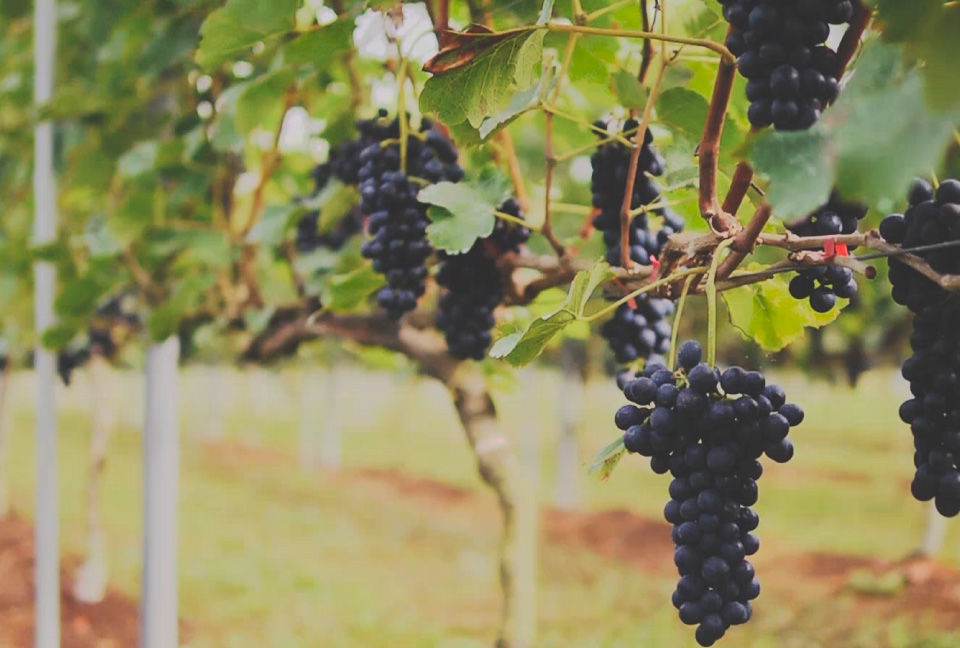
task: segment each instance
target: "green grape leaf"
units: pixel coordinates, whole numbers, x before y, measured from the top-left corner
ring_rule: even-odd
[[[257,126],[274,133],[284,115],[286,103],[285,98],[286,92],[294,80],[294,72],[288,67],[263,75],[249,82],[238,96],[236,100],[234,118],[237,129],[242,135],[247,135]]]
[[[622,435],[596,453],[592,459],[587,473],[604,481],[608,479],[623,457],[626,453]]]
[[[76,326],[72,326],[66,323],[60,322],[44,330],[41,337],[41,343],[46,349],[54,351],[65,348],[73,339],[78,334],[79,330]]]
[[[806,300],[797,300],[790,295],[787,281],[781,273],[766,281],[736,288],[721,293],[726,303],[732,325],[746,338],[754,340],[762,349],[771,352],[779,351],[802,336],[806,327],[819,328],[836,320],[848,301],[840,300],[830,312],[821,314],[814,311]],[[749,273],[763,268],[760,264],[751,264],[743,269]]]
[[[356,187],[342,182],[334,177],[326,185],[316,196],[305,203],[304,207],[319,210],[318,231],[323,232],[329,231],[359,205],[360,196]]]
[[[485,140],[508,125],[521,115],[543,103],[547,94],[556,83],[556,70],[551,67],[545,70],[537,83],[525,90],[519,90],[514,94],[506,108],[496,116],[487,117],[477,130],[481,140]]]
[[[661,92],[656,104],[658,121],[666,125],[676,134],[693,144],[700,143],[708,110],[708,100],[698,93],[683,87],[673,87]],[[742,145],[743,135],[732,120],[728,119],[727,126],[724,130],[721,139],[721,152],[731,152],[736,150]]]
[[[343,274],[329,275],[326,279],[321,290],[321,299],[324,309],[336,313],[352,311],[361,304],[374,292],[385,284],[385,279],[383,275],[374,271],[369,265],[365,264],[348,273]]]
[[[193,274],[183,279],[179,284],[175,286],[172,294],[149,314],[147,321],[147,329],[152,340],[161,341],[176,333],[181,322],[195,305],[204,291],[216,280],[212,274]]]
[[[128,151],[121,156],[117,162],[117,170],[120,176],[126,178],[131,178],[152,171],[156,165],[158,149],[158,142],[154,140],[138,142]]]
[[[946,108],[960,101],[960,86],[956,82],[956,63],[960,58],[960,39],[956,38],[960,30],[960,8],[938,0],[915,0],[909,3],[898,0],[873,0],[869,3],[877,7],[877,20],[883,24],[883,38],[889,42],[902,43],[907,54],[912,60],[923,61],[922,69],[925,79],[926,95],[932,106]]]
[[[590,81],[598,83],[607,83],[609,76],[609,67],[615,63],[619,49],[616,39],[580,39],[572,56],[568,70],[570,80],[574,82],[585,81]]]
[[[606,262],[599,262],[590,269],[581,271],[575,276],[566,298],[557,308],[546,314],[533,320],[521,331],[514,332],[501,338],[494,344],[489,353],[490,357],[504,359],[512,365],[517,367],[527,365],[541,354],[543,350],[555,335],[572,323],[580,320],[584,314],[584,309],[591,296],[601,284],[615,276]]]
[[[251,228],[246,237],[246,242],[272,247],[276,246],[282,242],[288,229],[291,225],[295,214],[302,214],[304,210],[292,205],[270,205],[265,208],[263,214],[256,224]]]
[[[234,56],[243,52],[257,43],[293,30],[295,26],[295,15],[300,2],[296,0],[273,0],[269,2],[263,2],[259,0],[227,0],[225,5],[209,14],[200,29],[201,40],[195,56],[196,62],[206,70],[211,70]]]
[[[310,64],[318,70],[323,70],[344,53],[349,51],[352,43],[352,37],[355,25],[353,17],[342,17],[334,22],[317,29],[301,33],[293,40],[284,45],[285,62],[295,65]]]
[[[786,132],[770,133],[760,138],[754,145],[751,158],[756,169],[766,175],[771,182],[765,198],[773,207],[774,211],[781,219],[789,221],[809,214],[827,201],[834,184],[835,158],[832,151],[836,145],[818,124],[806,132]]]
[[[464,37],[465,43],[460,47],[442,51],[426,67],[435,74],[425,83],[420,99],[420,109],[426,113],[436,113],[442,121],[449,125],[465,124],[475,130],[479,129],[485,119],[498,114],[507,108],[516,91],[527,89],[539,79],[537,71],[542,58],[544,30],[520,32],[503,37],[474,36]],[[459,60],[460,56],[468,58],[465,63]]]
[[[193,258],[200,263],[216,268],[222,268],[230,265],[231,259],[231,246],[226,234],[217,230],[188,230],[178,233],[178,237],[182,242],[184,249],[188,251]]]
[[[635,75],[621,68],[616,71],[610,78],[611,88],[622,106],[633,109],[642,110],[647,101],[648,93],[646,89],[639,81]]]
[[[492,232],[496,220],[494,213],[498,205],[491,201],[473,186],[467,183],[440,182],[426,187],[419,192],[418,197],[419,202],[432,206],[426,212],[432,223],[427,227],[427,237],[435,248],[456,254],[468,251],[477,239],[488,236]]]

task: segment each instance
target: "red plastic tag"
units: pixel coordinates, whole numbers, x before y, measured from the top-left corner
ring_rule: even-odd
[[[823,249],[826,257],[831,258],[836,255],[836,243],[833,238],[829,238],[824,241]]]

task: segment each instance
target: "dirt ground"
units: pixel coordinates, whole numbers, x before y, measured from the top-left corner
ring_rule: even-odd
[[[960,572],[931,560],[912,558],[893,563],[842,554],[791,551],[782,543],[758,553],[757,567],[764,587],[794,602],[797,609],[815,605],[827,598],[843,595],[851,602],[858,617],[864,615],[880,619],[907,614],[924,615],[942,628],[960,628]],[[667,523],[625,510],[590,512],[566,512],[546,510],[541,521],[543,541],[551,545],[586,550],[650,574],[669,575],[673,568],[670,558],[673,548]],[[0,519],[0,648],[23,648],[33,645],[33,528],[26,520],[13,515]],[[115,648],[137,645],[138,613],[136,601],[110,590],[102,604],[90,605],[75,602],[69,592],[70,574],[78,563],[77,557],[66,557],[62,569],[62,645],[67,648]],[[429,511],[457,510],[495,519],[496,514],[491,497],[424,478],[390,470],[360,469],[342,471],[335,479],[383,489],[385,496],[422,504]],[[254,449],[229,448],[231,458],[245,463],[281,460],[274,454],[258,458]]]
[[[19,517],[12,515],[0,519],[0,645],[4,648],[25,648],[33,645],[34,625],[33,597],[34,547],[33,526]],[[101,603],[92,605],[75,602],[69,591],[69,575],[78,562],[75,558],[67,558],[61,570],[61,647],[66,648],[116,648],[136,646],[138,636],[138,610],[135,602],[114,591],[109,591]]]

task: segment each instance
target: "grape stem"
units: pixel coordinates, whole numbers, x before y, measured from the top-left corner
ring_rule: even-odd
[[[680,296],[677,302],[676,310],[672,327],[670,349],[667,365],[670,368],[675,367],[678,349],[677,345],[679,333],[679,327],[687,296],[692,283],[695,279],[695,275],[690,275],[685,279]]]
[[[591,322],[606,316],[614,311],[623,304],[643,294],[672,283],[680,279],[693,275],[703,275],[708,269],[701,267],[680,270],[666,277],[653,282],[647,283],[642,287],[632,291],[616,301],[597,311],[589,315],[577,317],[579,320]]]
[[[702,137],[698,148],[700,185],[699,194],[699,204],[701,214],[715,232],[721,233],[739,231],[740,225],[736,218],[722,208],[718,199],[717,186],[719,155],[719,144],[734,83],[737,69],[736,62],[723,59],[719,65]]]
[[[716,247],[707,277],[706,286],[706,291],[708,306],[708,328],[707,351],[707,364],[712,367],[716,365],[717,313],[717,276],[722,250],[734,244],[735,239],[725,239]]]
[[[837,74],[837,80],[841,79],[860,46],[862,36],[869,25],[872,15],[872,10],[863,4],[861,0],[854,0],[854,15],[837,48],[838,65]]]
[[[406,58],[402,58],[397,73],[398,88],[397,86],[397,118],[399,126],[399,140],[400,171],[405,173],[407,165],[408,134],[409,128],[406,109],[406,83],[407,79],[406,70],[408,64]]]
[[[494,210],[493,214],[495,217],[510,223],[522,226],[532,231],[539,232],[541,228],[530,223],[522,218],[497,210]]]
[[[731,252],[724,260],[718,270],[718,274],[721,279],[728,277],[742,262],[753,249],[772,213],[771,207],[766,203],[761,203],[746,227],[732,239]]]

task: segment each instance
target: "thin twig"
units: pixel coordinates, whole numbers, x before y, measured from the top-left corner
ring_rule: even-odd
[[[864,5],[860,0],[854,0],[854,15],[837,48],[838,67],[837,72],[837,79],[841,79],[860,45],[861,39],[870,22],[872,15],[872,10]]]
[[[723,279],[729,276],[752,251],[755,244],[763,229],[769,220],[772,212],[770,206],[762,202],[746,227],[734,237],[730,253],[724,260],[718,270],[718,276]]]
[[[641,120],[635,135],[627,172],[626,181],[620,212],[620,243],[621,265],[628,270],[633,264],[630,254],[630,240],[629,231],[631,219],[632,202],[640,156],[642,151],[652,114],[652,110],[657,98],[667,66],[665,62],[659,69],[647,99]]]
[[[713,230],[719,232],[737,231],[740,226],[736,219],[721,207],[717,194],[717,183],[719,152],[719,143],[722,133],[737,69],[735,63],[723,61],[719,66],[702,138],[698,148],[700,185],[699,194],[700,210],[702,215],[708,222]]]
[[[506,163],[513,187],[516,198],[522,210],[525,212],[529,211],[529,198],[526,188],[523,176],[523,172],[511,137],[507,130],[502,130],[496,135],[503,158]]]

